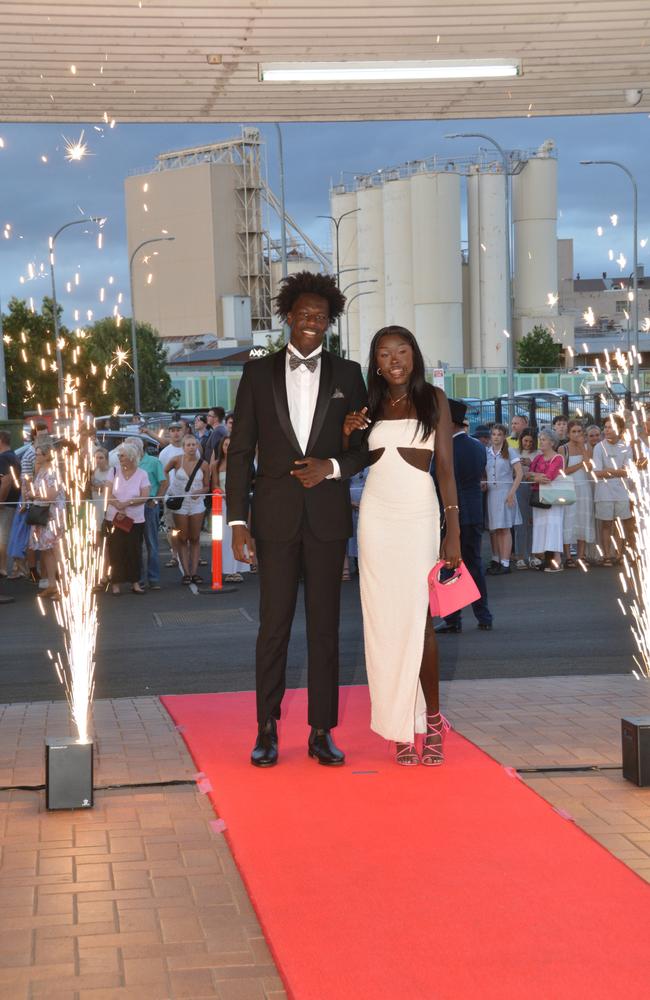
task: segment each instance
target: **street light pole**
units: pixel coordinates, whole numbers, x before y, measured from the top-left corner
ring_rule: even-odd
[[[133,273],[133,267],[134,259],[139,250],[146,245],[159,242],[176,240],[174,236],[162,236],[164,237],[152,238],[142,241],[134,250],[131,255],[129,263],[130,296],[131,302],[131,330],[132,352],[134,379],[134,413],[139,413],[141,408],[138,355],[137,345],[135,311],[134,296]]]
[[[280,178],[280,205],[281,227],[281,264],[282,278],[286,279],[288,275],[287,244],[286,209],[285,174],[283,147],[283,139],[280,125],[276,122]],[[288,327],[285,322],[283,325],[283,331],[284,341],[288,340]]]
[[[279,168],[280,172],[280,203],[281,225],[281,257],[282,277],[286,278],[288,273],[287,254],[286,202],[285,197],[285,174],[283,148],[283,139],[280,124],[276,123],[278,143]]]
[[[612,165],[623,171],[628,177],[632,185],[633,193],[633,293],[634,297],[633,306],[634,349],[633,368],[633,378],[638,384],[639,372],[639,321],[638,298],[638,190],[636,181],[634,176],[626,166],[618,161],[606,160],[581,160],[580,165]]]
[[[53,236],[49,238],[49,257],[51,277],[51,283],[53,306],[53,316],[55,347],[58,377],[59,399],[60,406],[64,406],[64,379],[62,354],[59,342],[59,328],[58,305],[56,295],[55,274],[54,253],[56,240],[63,231],[73,226],[94,222],[101,225],[106,221],[104,217],[87,217],[69,222],[60,227]]]
[[[331,220],[335,228],[336,264],[336,270],[337,288],[340,283],[340,250],[339,231],[342,220],[347,217],[360,211],[360,207],[347,211],[336,217],[329,215],[320,215],[316,217]],[[339,315],[337,323],[339,342],[339,351],[341,350],[342,336],[341,318]]]
[[[454,133],[445,135],[444,138],[480,138],[490,143],[497,151],[502,161],[503,165],[505,188],[505,246],[507,266],[507,306],[506,311],[507,333],[507,349],[506,353],[507,367],[507,392],[509,400],[511,414],[514,413],[514,344],[512,292],[512,279],[510,205],[509,164],[506,153],[497,141],[489,135],[475,132],[471,133]]]
[[[6,420],[8,417],[8,399],[6,377],[5,358],[2,313],[2,304],[0,299],[0,420]]]
[[[349,299],[346,305],[346,339],[348,358],[349,359],[350,352],[349,335],[349,310],[352,303],[358,297],[365,295],[374,294],[375,290],[359,291]],[[371,279],[372,281],[377,282],[378,279]]]
[[[344,295],[349,288],[360,284],[369,283],[377,283],[379,279],[360,279],[349,283],[341,290]],[[346,336],[347,358],[350,359],[350,349],[349,326],[349,302],[346,309]],[[352,297],[351,301],[358,296],[356,295]]]

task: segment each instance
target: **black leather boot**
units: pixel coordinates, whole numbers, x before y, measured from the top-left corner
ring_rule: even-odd
[[[444,620],[434,627],[434,632],[437,634],[457,634],[462,632],[462,623],[449,623]]]
[[[339,766],[345,763],[345,754],[339,749],[335,745],[329,730],[317,729],[312,727],[308,743],[308,750],[309,756],[317,759],[320,764],[327,766]]]
[[[259,725],[257,739],[251,755],[251,763],[257,767],[270,767],[275,765],[278,760],[278,745],[277,724],[275,719],[271,718],[263,724]]]

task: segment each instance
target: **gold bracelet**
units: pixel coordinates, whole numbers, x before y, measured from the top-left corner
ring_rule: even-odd
[[[453,510],[459,510],[459,506],[457,505],[448,505],[444,507],[444,511]]]

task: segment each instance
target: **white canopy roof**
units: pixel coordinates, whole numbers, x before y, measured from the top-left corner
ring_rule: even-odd
[[[650,88],[650,6],[647,0],[547,0],[480,0],[474,3],[433,0],[103,0],[2,0],[0,7],[0,119],[7,121],[100,121],[105,115],[118,121],[263,121],[506,117],[611,113],[633,110],[624,97],[625,89]],[[521,59],[523,75],[509,80],[431,83],[301,84],[259,82],[258,66],[264,62],[466,59]]]

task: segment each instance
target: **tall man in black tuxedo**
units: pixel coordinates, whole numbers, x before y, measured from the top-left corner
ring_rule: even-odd
[[[335,746],[330,731],[338,722],[338,642],[341,576],[347,540],[353,531],[348,479],[367,465],[367,450],[358,431],[349,438],[349,448],[343,448],[343,425],[347,412],[361,410],[368,400],[360,366],[322,349],[325,332],[343,310],[346,301],[331,277],[301,271],[285,280],[276,301],[276,312],[291,327],[288,348],[246,364],[237,395],[227,469],[226,502],[235,559],[250,562],[256,549],[260,584],[260,623],[256,651],[256,678],[258,735],[250,760],[257,767],[276,765],[278,757],[277,723],[286,684],[287,652],[301,573],[304,581],[308,650],[308,692],[309,754],[325,765],[342,765],[345,755]],[[247,527],[252,470],[257,448],[257,467],[253,492],[251,532]]]
[[[449,398],[449,404],[452,422],[454,470],[456,481],[459,509],[461,552],[462,559],[479,589],[480,597],[471,605],[480,630],[487,631],[492,630],[492,615],[488,607],[486,583],[481,558],[481,546],[483,527],[483,512],[482,485],[486,475],[486,447],[466,433],[463,424],[468,406],[461,401]],[[435,627],[436,633],[459,633],[462,629],[461,611],[457,611]]]

